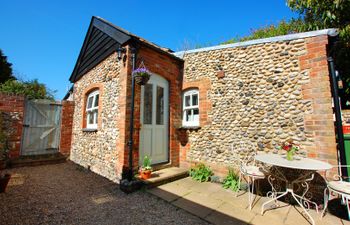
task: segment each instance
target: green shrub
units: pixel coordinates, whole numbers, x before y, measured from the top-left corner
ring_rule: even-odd
[[[23,95],[30,99],[45,99],[54,100],[54,95],[55,91],[53,91],[47,88],[45,84],[41,83],[39,83],[36,79],[31,81],[27,81],[9,80],[2,84],[0,84],[0,92],[5,93],[12,94],[16,94]]]
[[[190,168],[189,173],[189,174],[192,178],[194,180],[201,182],[205,182],[209,181],[210,177],[214,174],[213,173],[210,168],[203,164],[204,163],[200,163]]]
[[[290,19],[292,20],[288,21],[283,20],[276,25],[269,25],[256,29],[252,29],[249,35],[241,37],[236,37],[229,40],[221,44],[227,44],[245,41],[253,40],[257,39],[273,37],[281,35],[286,35],[288,34],[302,32],[307,31],[302,20],[300,19]]]
[[[236,192],[240,189],[239,184],[239,176],[237,174],[233,169],[229,169],[228,175],[226,177],[223,182],[223,188],[232,190],[232,191]]]

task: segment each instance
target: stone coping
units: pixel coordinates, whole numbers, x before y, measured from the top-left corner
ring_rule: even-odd
[[[249,41],[239,42],[231,44],[219,45],[208,47],[196,49],[185,51],[181,51],[173,53],[174,55],[178,57],[183,58],[185,54],[195,53],[200,52],[218,50],[228,48],[243,47],[253,45],[283,41],[287,41],[291,40],[300,39],[317,36],[324,35],[334,36],[338,35],[338,31],[334,28],[329,28],[331,29],[326,29],[314,31],[285,35],[273,37],[261,39],[251,40]]]

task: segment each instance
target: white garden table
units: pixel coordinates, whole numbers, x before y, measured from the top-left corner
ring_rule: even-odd
[[[269,200],[262,205],[261,214],[263,214],[265,206],[270,203],[277,200],[282,197],[290,193],[299,205],[310,219],[313,225],[315,224],[314,220],[309,213],[308,210],[310,208],[310,204],[314,205],[318,213],[318,208],[316,203],[312,201],[305,196],[309,189],[309,183],[314,177],[314,173],[317,171],[323,171],[331,169],[333,167],[328,163],[313,159],[295,156],[293,161],[286,160],[286,156],[277,154],[259,154],[255,156],[255,160],[259,161],[263,163],[275,166],[276,171],[268,176],[268,180],[272,188],[272,192],[269,194],[272,199]],[[292,169],[303,170],[306,172],[302,174],[297,178],[292,180],[287,179],[281,168],[287,168]],[[286,191],[282,192],[277,192],[272,182],[276,178],[285,182],[286,186]],[[302,195],[295,194],[293,188],[294,184],[301,185],[304,189]]]

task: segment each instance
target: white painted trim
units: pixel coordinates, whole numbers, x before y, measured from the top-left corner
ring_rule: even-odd
[[[145,90],[144,86],[141,86],[141,91],[140,114],[140,122],[141,126],[139,140],[139,165],[142,165],[143,159],[145,155],[144,149],[143,144],[144,146],[144,129],[149,128],[153,129],[158,127],[163,126],[165,130],[165,137],[164,142],[165,152],[164,159],[156,159],[152,158],[152,154],[149,155],[152,159],[152,164],[164,163],[170,161],[169,142],[169,112],[170,108],[169,100],[170,102],[169,96],[169,92],[170,86],[168,81],[163,77],[157,74],[151,73],[151,77],[147,84],[153,84],[152,91],[152,124],[143,124],[144,116],[144,90]],[[156,96],[157,86],[164,88],[164,125],[156,125]],[[157,140],[159,141],[159,137],[153,135],[151,140],[152,144],[152,150],[154,145]],[[154,130],[151,131],[154,132]]]
[[[199,126],[200,115],[199,104],[199,90],[197,89],[191,89],[184,92],[183,91],[182,99],[183,103],[182,116],[182,125],[185,126]],[[199,114],[197,119],[192,121],[186,121],[186,118],[185,111],[190,110],[194,110],[192,109],[197,109],[199,110]],[[197,95],[197,105],[193,106],[192,103],[192,95]],[[190,96],[190,106],[186,106],[185,103],[185,98],[186,96]]]
[[[185,51],[181,51],[173,53],[176,57],[183,58],[185,54],[189,54],[193,53],[209,51],[224,49],[228,48],[243,47],[253,45],[283,41],[288,41],[297,39],[301,39],[311,37],[323,35],[335,36],[339,34],[338,33],[337,29],[331,28],[332,29],[327,29],[314,31],[299,33],[280,36],[273,37],[269,38],[259,39],[241,42],[239,42],[231,44],[219,45],[215,46],[196,49]]]
[[[99,113],[98,111],[99,105],[98,103],[100,102],[97,102],[97,106],[95,106],[96,100],[96,96],[99,95],[99,90],[97,90],[92,92],[87,96],[86,103],[86,128],[96,129],[98,124],[98,120],[97,118]],[[94,112],[92,111],[97,110],[97,117],[94,116],[94,123],[90,124],[89,122],[89,118],[90,116],[89,112]],[[89,108],[88,106],[89,98],[93,97],[91,98],[93,98],[92,102],[92,106]]]

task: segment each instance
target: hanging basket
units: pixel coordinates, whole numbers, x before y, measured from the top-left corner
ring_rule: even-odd
[[[150,78],[151,74],[149,70],[144,66],[143,61],[138,69],[134,70],[132,74],[135,80],[136,84],[141,85],[145,85],[148,81]]]

